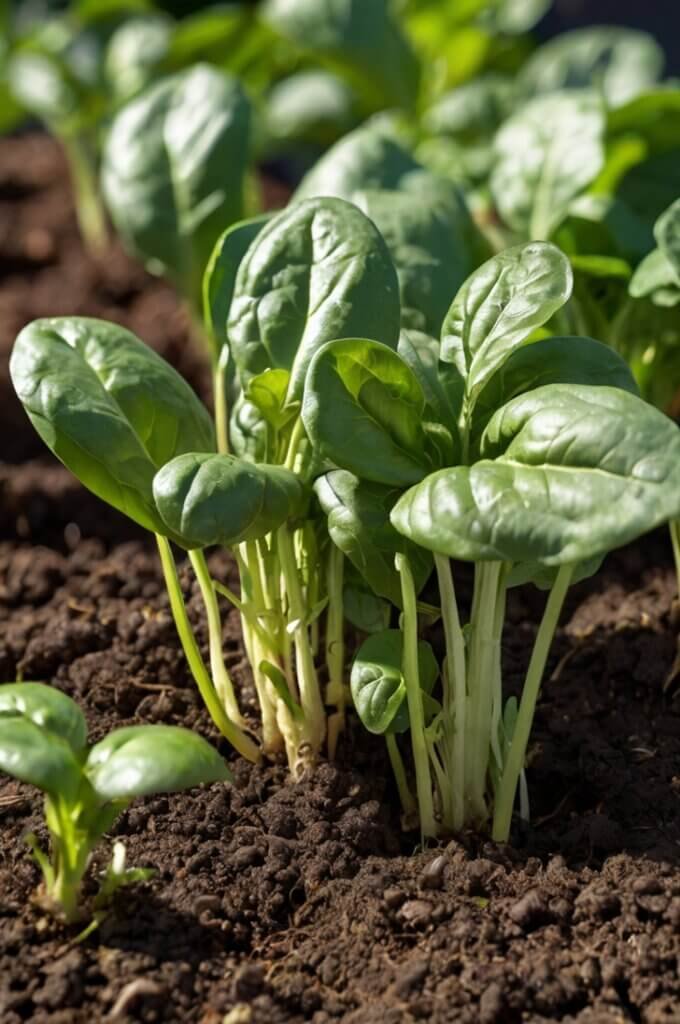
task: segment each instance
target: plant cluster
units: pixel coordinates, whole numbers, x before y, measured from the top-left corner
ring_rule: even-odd
[[[75,317],[35,321],[18,335],[10,365],[14,387],[37,431],[54,454],[94,493],[155,535],[173,616],[189,668],[216,727],[246,759],[284,754],[294,778],[337,749],[350,703],[369,732],[384,737],[406,819],[429,837],[473,825],[507,841],[515,805],[528,818],[527,745],[551,642],[569,585],[594,573],[607,552],[668,521],[680,572],[680,431],[670,416],[680,390],[679,88],[663,81],[659,47],[642,33],[596,29],[570,33],[532,51],[523,35],[548,4],[490,0],[451,5],[409,0],[394,8],[382,1],[266,0],[251,17],[235,6],[229,35],[218,11],[196,13],[192,31],[156,12],[141,19],[165,41],[137,52],[143,66],[120,107],[107,112],[98,159],[107,207],[123,241],[150,268],[169,277],[188,302],[212,365],[214,408],[212,417],[183,379],[137,337],[115,324]],[[286,210],[261,214],[251,183],[253,155],[267,151],[262,106],[293,126],[270,136],[303,138],[317,91],[345,128],[365,117],[307,169]],[[501,646],[508,589],[529,582],[548,594],[519,698],[503,686]],[[239,611],[259,717],[239,701],[222,652],[221,596]],[[175,550],[186,551],[205,609],[210,645],[205,659],[189,621]],[[238,593],[212,577],[206,554],[213,546],[231,551],[240,578]],[[475,584],[469,609],[458,604],[456,562],[472,562]],[[127,75],[124,36],[133,52],[137,29],[126,21],[109,39]],[[268,80],[263,53],[278,41]],[[93,784],[84,754],[78,770]]]

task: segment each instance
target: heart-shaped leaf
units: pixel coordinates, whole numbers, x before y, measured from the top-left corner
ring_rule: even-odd
[[[244,541],[259,539],[302,511],[304,500],[304,490],[297,476],[281,466],[257,465],[229,455],[187,454],[174,459],[159,471],[153,482],[153,491],[158,510],[167,526],[190,548],[200,548],[216,544],[231,547]]]
[[[369,732],[376,734],[405,732],[409,726],[406,687],[402,672],[403,636],[401,630],[385,630],[368,637],[359,650],[352,666],[350,683],[353,701],[360,719]],[[430,695],[439,674],[439,667],[430,645],[423,641],[418,642],[419,683],[424,694]]]
[[[512,400],[491,419],[481,439],[480,461],[473,465],[438,471],[408,491],[395,506],[391,516],[394,526],[409,539],[429,549],[467,560],[535,561],[552,566],[589,559],[625,543],[680,514],[680,432],[671,420],[632,394],[615,388],[553,385],[540,388]]]

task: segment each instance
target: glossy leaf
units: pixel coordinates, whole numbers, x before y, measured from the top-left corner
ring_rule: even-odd
[[[432,550],[467,560],[537,561],[550,566],[586,560],[625,543],[680,514],[680,432],[672,421],[630,393],[615,388],[553,385],[534,390],[509,402],[489,421],[480,446],[481,461],[470,467],[459,467],[434,473],[402,497],[391,514],[395,527],[408,538]]]
[[[230,225],[217,240],[203,277],[203,314],[212,356],[215,361],[219,358],[221,348],[228,344],[227,323],[238,270],[247,250],[271,217],[269,213]]]
[[[422,167],[398,140],[388,124],[381,119],[373,119],[346,135],[327,151],[302,180],[294,196],[295,200],[312,198],[318,196],[331,196],[352,202],[355,192],[362,190],[398,190],[412,173],[422,171]]]
[[[405,732],[409,726],[406,687],[402,672],[403,636],[401,630],[386,630],[369,636],[359,649],[352,666],[350,681],[353,702],[362,723],[369,732],[376,734]],[[439,675],[439,668],[429,643],[418,641],[419,681],[424,694],[430,694]]]
[[[480,391],[515,349],[523,343],[535,329],[546,323],[554,313],[564,305],[570,296],[573,282],[569,260],[554,246],[548,243],[534,242],[505,250],[485,263],[468,278],[456,297],[445,319],[442,329],[441,358],[455,366],[464,382],[468,401],[473,402]]]
[[[65,694],[53,687],[40,683],[26,682],[0,684],[0,718],[20,716],[33,723],[42,729],[59,737],[67,743],[76,754],[84,750],[87,742],[87,728],[84,716],[76,703]]]
[[[566,216],[571,202],[595,179],[604,162],[603,138],[605,123],[600,101],[593,95],[578,93],[557,93],[531,100],[503,125],[495,139],[495,163],[490,182],[493,197],[502,218],[512,229],[531,239],[549,239]]]
[[[350,339],[330,343],[317,354],[309,369],[303,402],[302,415],[308,436],[322,457],[366,480],[397,487],[406,486],[421,478],[433,466],[422,421],[425,408],[424,396],[417,379],[398,354],[378,342]]]
[[[244,541],[259,539],[278,527],[301,511],[304,499],[303,487],[295,474],[279,466],[258,465],[227,455],[187,454],[171,461],[158,472],[153,482],[153,493],[160,514],[169,529],[190,548],[200,548],[216,544],[231,547]]]
[[[256,405],[249,401],[241,393],[232,407],[229,424],[229,437],[232,450],[235,455],[253,462],[261,463],[275,460],[275,446],[273,434],[271,428]]]
[[[421,387],[428,407],[434,420],[448,428],[453,440],[457,439],[457,428],[464,391],[464,383],[454,365],[440,360],[441,343],[439,339],[418,331],[401,330],[397,352],[415,375]]]
[[[630,369],[622,357],[608,346],[589,338],[581,337],[553,337],[523,346],[515,350],[504,364],[491,378],[480,394],[475,407],[472,424],[473,451],[490,419],[500,409],[517,396],[551,384],[617,387],[634,394],[639,392]]]
[[[105,197],[115,226],[127,246],[153,271],[169,275],[194,302],[199,300],[202,275],[220,232],[243,216],[243,183],[248,160],[250,112],[248,102],[237,80],[207,65],[198,65],[151,86],[119,111],[111,126],[104,150],[102,178]]]
[[[343,589],[343,613],[348,622],[357,629],[368,634],[378,632],[388,627],[391,618],[392,608],[389,601],[378,597],[364,584],[362,580],[358,579],[354,582],[348,583]]]
[[[608,104],[615,106],[627,102],[653,85],[660,78],[664,63],[663,50],[649,33],[615,26],[595,26],[562,33],[539,48],[531,57],[520,74],[521,86],[529,96],[566,89],[578,89],[594,87],[600,91]]]
[[[276,83],[267,96],[266,123],[270,143],[276,150],[284,143],[306,144],[326,147],[350,130],[356,121],[356,98],[350,87],[337,75],[325,70],[312,68],[299,71]]]
[[[649,296],[657,306],[671,307],[680,303],[680,200],[678,200],[657,220],[654,230],[657,247],[649,253],[637,268],[628,288],[632,297],[639,298]]]
[[[231,349],[243,382],[271,367],[291,371],[290,399],[301,398],[305,373],[314,354],[327,342],[335,338],[367,335],[396,347],[399,328],[398,279],[386,246],[373,224],[355,207],[338,199],[318,199],[292,204],[264,227],[242,261],[237,275],[228,328]]]
[[[394,567],[394,556],[398,551],[407,554],[412,568],[417,592],[421,590],[432,570],[432,561],[428,553],[406,541],[390,523],[389,514],[400,494],[399,490],[360,480],[348,471],[336,470],[319,477],[315,483],[315,492],[327,519],[328,531],[332,540],[348,558],[374,593],[388,599],[396,606],[401,606],[401,591],[399,577]]]
[[[34,321],[19,334],[9,364],[14,387],[34,426],[49,448],[89,489],[147,529],[166,532],[153,503],[151,484],[157,468],[185,451],[211,451],[214,447],[214,435],[209,415],[187,383],[169,365],[125,328],[99,320],[73,317]]]
[[[394,105],[409,106],[415,101],[418,85],[419,69],[417,60],[385,0],[266,0],[263,6],[262,17],[268,24],[305,51],[311,51],[316,59],[345,74],[370,107],[377,109]]]
[[[512,79],[497,73],[487,73],[476,78],[443,95],[423,114],[423,124],[428,133],[460,139],[466,144],[492,135],[511,111],[514,97]]]
[[[457,291],[478,263],[477,257],[481,247],[471,216],[460,193],[452,184],[438,180],[426,172],[413,174],[406,192],[382,191],[359,191],[353,197],[353,201],[375,224],[386,242],[399,277],[402,326],[438,336],[446,313]]]
[[[248,383],[245,394],[249,402],[257,408],[265,420],[276,430],[282,429],[299,411],[299,403],[288,405],[287,398],[290,382],[290,373],[283,369],[270,369],[252,378]]]
[[[215,749],[197,734],[186,729],[172,726],[154,725],[126,727],[116,730],[91,749],[84,769],[91,784],[102,801],[129,800],[138,796],[177,791],[190,788],[199,784],[231,780],[231,774],[224,761]]]

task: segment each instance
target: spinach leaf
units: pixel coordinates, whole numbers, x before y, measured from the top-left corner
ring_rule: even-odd
[[[289,399],[301,398],[305,374],[313,356],[323,344],[335,338],[368,335],[396,347],[399,330],[398,279],[385,243],[374,226],[355,206],[338,199],[325,198],[296,203],[277,215],[263,228],[241,262],[236,279],[228,326],[230,347],[243,384],[266,369],[277,368],[291,371]]]

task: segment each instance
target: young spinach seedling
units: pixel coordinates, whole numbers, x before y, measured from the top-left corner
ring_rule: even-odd
[[[184,790],[199,784],[230,780],[230,772],[217,751],[195,733],[178,727],[158,725],[125,727],[112,732],[93,746],[88,748],[85,718],[76,703],[58,690],[37,682],[0,685],[0,770],[43,791],[45,799],[45,821],[50,834],[51,850],[49,855],[40,848],[35,837],[28,837],[31,848],[42,873],[48,904],[69,922],[77,919],[81,911],[81,886],[93,851],[100,839],[135,797]],[[114,868],[105,874],[106,895],[110,897],[113,887],[137,879],[140,874],[121,869],[119,853]]]

